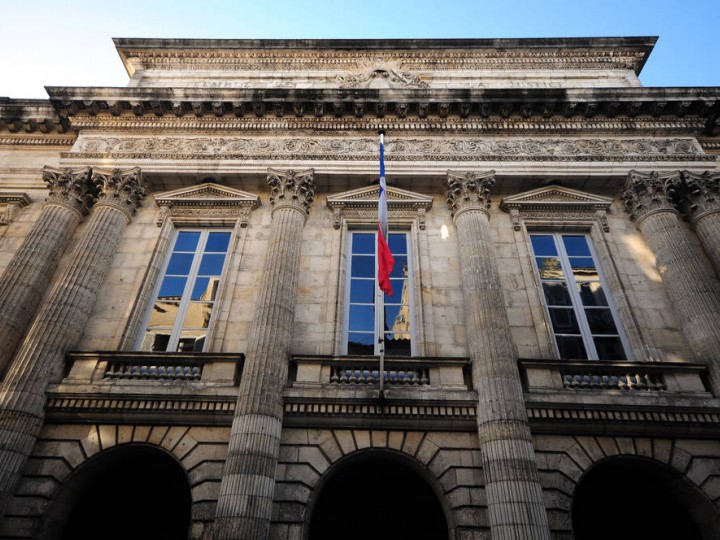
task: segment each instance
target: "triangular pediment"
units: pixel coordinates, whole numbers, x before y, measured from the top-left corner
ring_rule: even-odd
[[[364,207],[368,205],[377,205],[379,196],[379,184],[348,191],[338,194],[332,195],[327,197],[327,203],[330,208]],[[398,208],[405,207],[417,209],[422,208],[426,210],[431,208],[432,204],[432,197],[394,187],[388,186],[387,191],[388,206]]]
[[[500,204],[501,208],[505,210],[513,209],[534,208],[540,206],[555,207],[562,208],[567,206],[606,209],[612,202],[611,198],[588,193],[566,187],[558,186],[546,186],[503,198]]]
[[[219,206],[248,206],[254,209],[260,205],[260,197],[250,193],[214,183],[206,183],[179,189],[154,196],[158,206],[205,206],[216,204]]]

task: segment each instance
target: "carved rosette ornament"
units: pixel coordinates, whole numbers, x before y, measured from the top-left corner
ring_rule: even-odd
[[[314,196],[315,186],[314,177],[314,169],[310,169],[303,171],[292,171],[294,170],[282,171],[268,169],[267,181],[271,189],[270,198],[271,205],[273,206],[273,212],[279,208],[286,207],[291,207],[296,209],[307,215]]]
[[[93,181],[100,190],[97,205],[110,206],[119,210],[125,214],[129,224],[146,193],[144,182],[140,168],[135,167],[130,169],[115,169],[108,171],[97,169],[93,170]]]
[[[633,170],[629,172],[627,186],[623,194],[623,200],[631,218],[638,223],[650,215],[659,212],[668,212],[677,213],[674,202],[675,194],[681,183],[681,177],[679,171],[668,175],[660,176],[657,171],[646,173]]]
[[[47,203],[65,207],[77,214],[80,219],[87,214],[97,197],[98,192],[96,184],[92,180],[92,169],[88,167],[76,169],[70,168],[61,169],[45,166],[42,173],[43,180],[47,183],[50,192],[47,199]]]
[[[471,172],[463,173],[451,171],[447,171],[448,177],[446,187],[447,202],[454,219],[463,212],[470,209],[483,211],[487,214],[491,203],[489,192],[490,188],[495,184],[495,171],[491,170],[483,173],[475,173]]]
[[[682,194],[683,198],[682,205],[685,215],[688,221],[694,224],[700,219],[710,214],[720,212],[720,173],[716,172],[706,171],[701,174],[696,174],[689,171],[683,171],[681,174],[684,188]]]

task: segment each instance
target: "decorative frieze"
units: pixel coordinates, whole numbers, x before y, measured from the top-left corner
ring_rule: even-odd
[[[92,178],[92,169],[87,167],[77,169],[67,168],[57,168],[44,166],[42,176],[49,189],[47,204],[53,204],[67,208],[74,212],[81,218],[88,213],[90,207],[95,201],[98,195],[98,189]]]
[[[495,183],[495,171],[491,170],[483,173],[478,173],[468,172],[464,173],[451,171],[447,171],[447,203],[454,218],[466,209],[477,209],[482,210],[487,213],[491,203],[489,194],[489,190]]]
[[[623,200],[631,218],[638,222],[652,214],[659,212],[666,212],[677,213],[675,206],[675,199],[676,193],[681,184],[680,171],[661,176],[656,170],[646,174],[635,170],[629,172],[627,186],[623,194]]]
[[[315,187],[314,176],[314,170],[310,169],[303,171],[292,171],[294,170],[282,171],[268,169],[267,181],[271,189],[270,196],[270,202],[273,207],[273,212],[279,208],[291,206],[307,214],[310,206],[313,201]]]

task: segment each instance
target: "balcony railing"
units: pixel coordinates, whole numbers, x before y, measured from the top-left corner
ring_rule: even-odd
[[[586,361],[541,360],[520,359],[518,364],[525,387],[527,391],[568,389],[579,390],[616,390],[626,392],[640,392],[645,391],[691,393],[709,393],[707,381],[707,366],[693,363]]]

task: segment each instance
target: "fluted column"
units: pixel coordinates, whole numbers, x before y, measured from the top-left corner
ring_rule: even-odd
[[[460,263],[465,304],[468,345],[472,363],[473,381],[478,394],[477,423],[485,477],[490,526],[493,540],[517,540],[550,539],[549,529],[522,390],[495,256],[490,238],[489,221],[489,189],[494,183],[494,171],[480,175],[471,173],[460,174],[449,171],[447,186],[448,203],[452,212],[458,236]]]
[[[686,218],[693,227],[715,269],[716,275],[720,277],[720,173],[707,171],[702,174],[695,174],[688,171],[682,171],[683,184],[681,208],[684,212]]]
[[[36,310],[59,260],[73,233],[95,199],[95,187],[91,180],[91,168],[77,169],[57,169],[45,167],[42,175],[49,188],[49,195],[39,217],[32,227],[0,278],[0,354],[0,378],[4,375],[15,351]]]
[[[215,539],[252,540],[267,538],[269,531],[275,482],[275,474],[279,452],[283,410],[282,393],[288,374],[288,358],[298,279],[300,250],[304,224],[314,193],[313,170],[301,172],[287,172],[269,171],[268,181],[271,188],[272,220],[269,243],[259,284],[254,316],[250,331],[245,363],[229,442],[228,453],[219,494],[214,533]]]
[[[682,229],[674,203],[675,194],[681,183],[680,172],[661,177],[655,172],[647,174],[631,170],[623,197],[628,212],[656,257],[656,264],[678,319],[689,344],[700,360],[710,362],[715,389],[720,388],[718,377],[720,362],[720,296],[718,281],[701,263]]]
[[[71,255],[71,259],[52,289],[47,300],[42,306],[16,355],[0,388],[0,502],[3,510],[15,487],[42,426],[44,415],[45,393],[47,385],[61,380],[65,354],[77,346],[101,285],[108,270],[119,239],[145,193],[139,168],[126,171],[116,169],[111,174],[95,170],[92,178],[101,190],[97,202],[85,229]]]

